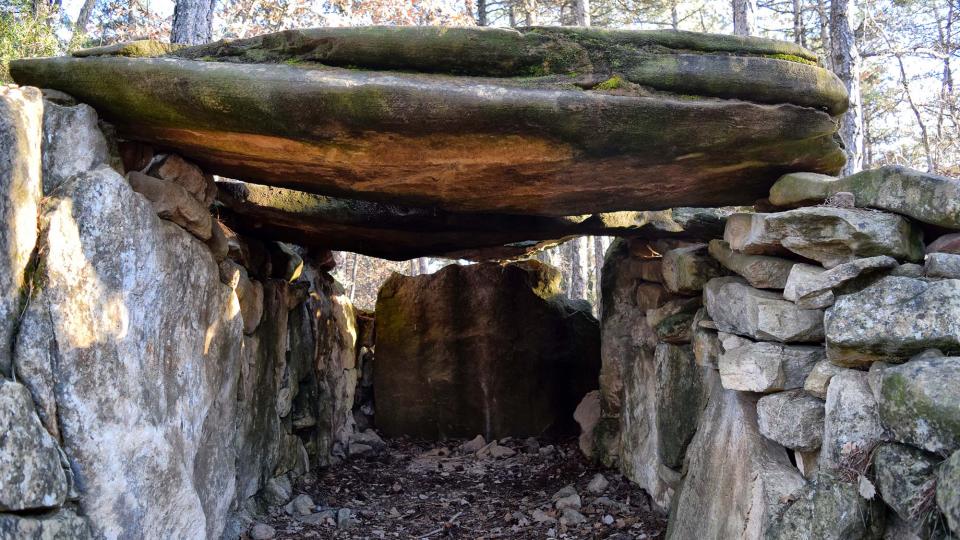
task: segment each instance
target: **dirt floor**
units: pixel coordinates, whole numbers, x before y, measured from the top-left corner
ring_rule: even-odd
[[[363,539],[400,538],[528,539],[533,538],[600,539],[661,539],[667,522],[662,515],[650,509],[648,496],[615,471],[602,469],[588,463],[578,450],[574,440],[550,446],[535,440],[504,440],[481,447],[479,440],[465,450],[461,441],[449,441],[443,445],[396,439],[374,454],[354,458],[334,467],[306,475],[294,485],[294,495],[308,494],[309,498],[300,497],[300,508],[274,508],[271,518],[260,521],[274,528],[277,538]]]

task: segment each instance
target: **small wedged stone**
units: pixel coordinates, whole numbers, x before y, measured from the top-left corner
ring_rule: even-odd
[[[229,253],[229,245],[225,230],[225,226],[215,217],[211,216],[211,236],[206,242],[215,261],[219,263],[225,260]]]
[[[663,254],[661,269],[664,284],[669,292],[688,295],[699,293],[705,284],[712,278],[722,276],[726,273],[716,259],[707,252],[707,245],[702,244],[695,245],[671,250]]]
[[[695,314],[700,309],[702,301],[700,295],[692,298],[688,297],[675,298],[654,309],[646,310],[646,321],[659,341],[674,344],[690,343],[692,324]]]
[[[937,454],[946,455],[960,448],[960,357],[927,357],[913,359],[904,364],[885,368],[880,373],[880,389],[879,412],[885,426],[889,428],[895,440],[918,447]]]
[[[799,284],[809,282],[816,279],[816,277],[827,270],[819,266],[802,263],[796,263],[790,271],[783,293],[784,298],[797,304],[799,298],[797,287]],[[809,301],[815,303],[822,303],[831,306],[835,299],[832,291],[829,291],[811,298]]]
[[[824,319],[828,359],[837,365],[853,367],[865,367],[876,360],[898,363],[929,348],[938,348],[948,354],[960,351],[960,289],[960,280],[949,279],[934,281],[894,276],[888,276],[857,292],[840,296],[826,312]]]
[[[806,393],[802,389],[763,396],[757,403],[758,424],[760,432],[766,437],[788,448],[802,452],[813,452],[820,448],[823,437],[825,408],[823,401]]]
[[[824,348],[815,346],[794,346],[768,342],[749,342],[733,348],[724,347],[718,365],[722,383],[725,389],[749,392],[767,393],[802,388],[809,374],[817,362],[824,358]]]
[[[35,414],[32,397],[25,386],[11,381],[0,379],[0,459],[0,511],[31,511],[53,508],[62,504],[66,498],[68,489],[67,478],[61,466],[60,453],[57,443],[44,428]]]
[[[924,264],[924,275],[929,278],[960,279],[960,255],[944,253],[931,253],[926,256]]]
[[[898,215],[871,210],[824,207],[807,207],[776,213],[734,214],[727,219],[724,237],[731,249],[750,254],[782,254],[784,250],[815,260],[829,268],[861,258],[888,255],[897,259],[915,262],[923,258],[922,230],[910,221]]]
[[[789,343],[794,342],[820,342],[823,338],[823,312],[819,310],[802,310],[779,294],[771,291],[759,290],[749,286],[743,278],[726,277],[712,279],[704,288],[704,301],[710,317],[721,331],[743,335],[760,340],[771,340]]]
[[[861,470],[869,460],[870,453],[876,444],[889,438],[882,422],[877,403],[870,388],[867,373],[849,369],[834,376],[829,384],[825,404],[824,430],[819,463],[820,471],[831,471],[837,469]]]
[[[217,197],[217,187],[211,175],[207,175],[196,165],[175,154],[169,154],[164,157],[155,160],[148,170],[147,174],[173,183],[180,186],[194,197],[203,207],[209,207]]]
[[[580,434],[578,440],[578,446],[586,458],[593,459],[596,453],[595,444],[596,438],[595,429],[601,418],[601,410],[600,395],[598,390],[593,390],[585,395],[574,411],[573,416],[580,428]],[[478,436],[482,441],[482,435]]]
[[[782,206],[817,203],[838,192],[850,192],[854,194],[857,206],[874,208],[904,215],[925,223],[952,229],[960,229],[960,182],[955,179],[915,170],[900,166],[886,166],[864,171],[842,178],[837,178],[820,174],[792,173],[782,176],[770,189],[770,202]]]
[[[42,153],[43,165],[43,190],[45,194],[52,194],[60,184],[83,172],[93,169],[100,165],[109,163],[110,159],[108,144],[98,125],[98,116],[95,110],[86,104],[63,106],[44,99],[43,124],[44,133]]]
[[[729,270],[746,279],[751,286],[760,289],[784,289],[787,283],[787,279],[792,267],[798,263],[783,258],[761,255],[752,255],[739,253],[729,248],[729,244],[723,240],[715,239],[709,242],[709,253]]]
[[[158,216],[171,221],[182,227],[201,240],[206,241],[211,237],[211,221],[209,211],[184,188],[177,184],[135,171],[127,173],[127,179],[133,189],[145,197],[150,202]]]
[[[805,268],[800,271],[792,271],[787,286],[792,297],[787,296],[786,289],[784,296],[788,299],[793,300],[800,308],[807,309],[826,308],[835,301],[834,290],[855,279],[870,272],[898,267],[898,262],[892,257],[882,255],[844,263],[820,272],[807,272]]]
[[[814,396],[821,399],[826,399],[827,392],[831,379],[836,375],[845,371],[845,368],[835,365],[827,359],[822,359],[817,362],[804,383],[803,387],[805,391]]]
[[[927,502],[936,482],[937,460],[932,455],[910,446],[892,443],[886,443],[878,446],[873,452],[873,463],[876,480],[876,486],[882,499],[905,521],[917,524],[925,520],[923,504]]]
[[[822,471],[798,494],[796,498],[772,524],[765,534],[766,540],[880,540],[884,530],[884,509],[878,498],[866,500],[859,494],[857,484]]]
[[[694,356],[699,366],[716,368],[722,352],[719,339],[716,330],[704,328],[701,323],[706,322],[706,310],[702,307],[695,315],[691,327],[691,344]]]

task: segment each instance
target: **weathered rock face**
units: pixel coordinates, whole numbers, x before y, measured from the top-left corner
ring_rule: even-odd
[[[781,499],[802,487],[805,482],[798,470],[791,464],[784,448],[764,437],[758,430],[755,399],[746,394],[722,389],[715,373],[707,384],[711,391],[709,401],[700,420],[700,427],[689,446],[683,482],[677,494],[667,531],[667,539],[712,538],[760,538],[773,518]]]
[[[767,532],[766,538],[773,540],[804,540],[812,538],[827,540],[841,540],[854,539],[866,540],[882,538],[884,529],[884,514],[882,505],[877,500],[869,501],[862,498],[856,484],[822,473],[802,491],[797,498],[773,524]]]
[[[629,211],[559,217],[489,214],[452,213],[432,208],[422,208],[330,197],[284,188],[225,181],[218,183],[222,217],[236,230],[255,237],[293,242],[308,247],[346,250],[383,258],[401,260],[424,256],[444,256],[479,260],[516,257],[574,235],[597,235],[699,239],[710,238],[722,231],[725,219],[734,209],[679,208],[659,211]]]
[[[960,529],[960,452],[956,452],[942,463],[938,475],[936,498],[937,504],[944,514],[951,530],[956,534]]]
[[[760,289],[782,289],[786,286],[788,277],[792,268],[798,263],[783,258],[760,255],[749,255],[733,251],[725,241],[714,239],[709,244],[709,254],[728,269],[746,279],[751,286]]]
[[[41,95],[38,89],[0,86],[0,225],[3,233],[0,238],[0,291],[0,375],[10,375],[13,324],[20,311],[25,283],[25,271],[36,242],[36,215],[41,192],[41,145],[43,109]]]
[[[885,210],[908,216],[922,222],[952,229],[960,229],[960,182],[954,179],[909,169],[901,166],[886,166],[841,178],[815,174],[802,173],[784,175],[770,190],[770,200],[772,204],[788,206],[804,203],[818,203],[838,192],[849,192],[854,194],[856,206]]]
[[[828,268],[860,258],[888,255],[897,259],[916,262],[923,258],[922,229],[901,216],[868,210],[825,207],[808,207],[778,213],[736,214],[728,217],[724,238],[734,250],[752,254],[780,254],[785,250],[819,262]]]
[[[900,362],[929,348],[937,348],[948,354],[960,350],[960,320],[956,315],[960,309],[960,280],[929,281],[905,277],[887,276],[856,293],[840,296],[832,307],[827,309],[824,319],[828,356],[833,363],[846,366],[865,366],[874,361]]]
[[[924,504],[932,491],[936,482],[936,462],[931,455],[910,446],[895,444],[883,444],[874,451],[873,460],[877,478],[877,487],[883,499],[897,514],[902,520],[916,523],[929,517],[924,515]]]
[[[745,339],[735,347],[725,348],[719,359],[718,367],[722,385],[727,389],[748,392],[768,393],[791,389],[802,388],[808,376],[817,362],[825,357],[823,348],[814,346],[791,346],[769,342],[752,342]]]
[[[574,429],[572,414],[583,395],[595,388],[599,369],[599,327],[590,314],[569,306],[558,294],[559,272],[533,260],[503,266],[491,263],[466,266],[450,265],[435,274],[415,277],[392,276],[381,288],[377,301],[375,393],[377,397],[377,425],[386,435],[409,435],[431,437],[466,437],[481,433],[488,439],[509,436],[570,433]]]
[[[758,401],[757,407],[759,431],[766,437],[788,448],[804,452],[811,452],[819,449],[823,438],[824,420],[824,402],[800,390],[767,395]]]
[[[656,209],[682,206],[722,206],[760,198],[778,175],[797,170],[834,173],[844,162],[831,117],[847,108],[844,85],[830,73],[809,63],[816,56],[794,45],[761,39],[686,33],[544,28],[515,29],[461,28],[352,28],[297,30],[178,51],[173,58],[92,57],[22,60],[11,64],[12,77],[20,83],[64,90],[92,105],[126,137],[172,148],[200,163],[209,172],[330,195],[442,208],[447,210],[562,215],[641,208]]]
[[[822,447],[819,461],[820,469],[826,471],[845,468],[857,470],[860,465],[869,461],[869,454],[876,444],[886,439],[886,432],[881,422],[877,403],[868,384],[866,373],[853,370],[847,370],[834,376],[829,384],[825,406],[825,420]]]
[[[807,265],[796,265],[789,276],[785,291],[785,298],[793,301],[800,307],[804,309],[814,309],[827,307],[835,301],[835,290],[863,275],[879,270],[894,268],[898,266],[897,260],[888,256],[876,256],[844,263],[827,270],[820,269],[810,272],[807,268],[818,268]]]
[[[42,147],[43,173],[43,192],[49,194],[65,181],[76,175],[110,162],[107,141],[98,126],[98,117],[95,110],[86,104],[60,105],[46,100],[44,104],[43,111],[44,137]]]
[[[960,448],[960,357],[940,357],[936,358],[918,358],[901,365],[888,367],[880,373],[879,410],[883,422],[891,431],[895,439],[944,456]]]

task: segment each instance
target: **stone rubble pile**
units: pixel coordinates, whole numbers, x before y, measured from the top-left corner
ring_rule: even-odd
[[[649,240],[617,240],[608,252],[603,272],[602,365],[598,420],[580,439],[583,451],[619,468],[652,495],[654,502],[670,516],[667,538],[766,538],[770,539],[947,538],[960,532],[960,356],[960,311],[960,254],[956,242],[960,214],[955,207],[960,181],[896,167],[887,167],[842,178],[803,173],[786,175],[771,188],[772,212],[730,215],[722,238],[701,246],[662,241],[652,250]]]
[[[0,452],[0,538],[238,538],[269,505],[269,486],[344,458],[361,447],[375,448],[375,434],[355,430],[353,399],[358,383],[356,322],[352,305],[330,274],[330,254],[237,235],[216,218],[214,179],[182,156],[116,140],[100,126],[95,111],[60,93],[0,86],[0,218],[5,226],[0,272],[4,286],[0,299]]]

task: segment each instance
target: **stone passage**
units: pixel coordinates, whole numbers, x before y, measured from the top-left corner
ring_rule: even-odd
[[[559,294],[560,276],[557,270],[533,260],[503,266],[491,263],[460,267],[453,264],[433,275],[413,277],[393,276],[382,286],[377,300],[375,393],[377,401],[377,426],[387,435],[411,435],[430,438],[471,437],[480,433],[490,440],[503,437],[556,436],[574,433],[573,410],[585,393],[596,388],[599,365],[599,326],[588,305],[575,305]]]

